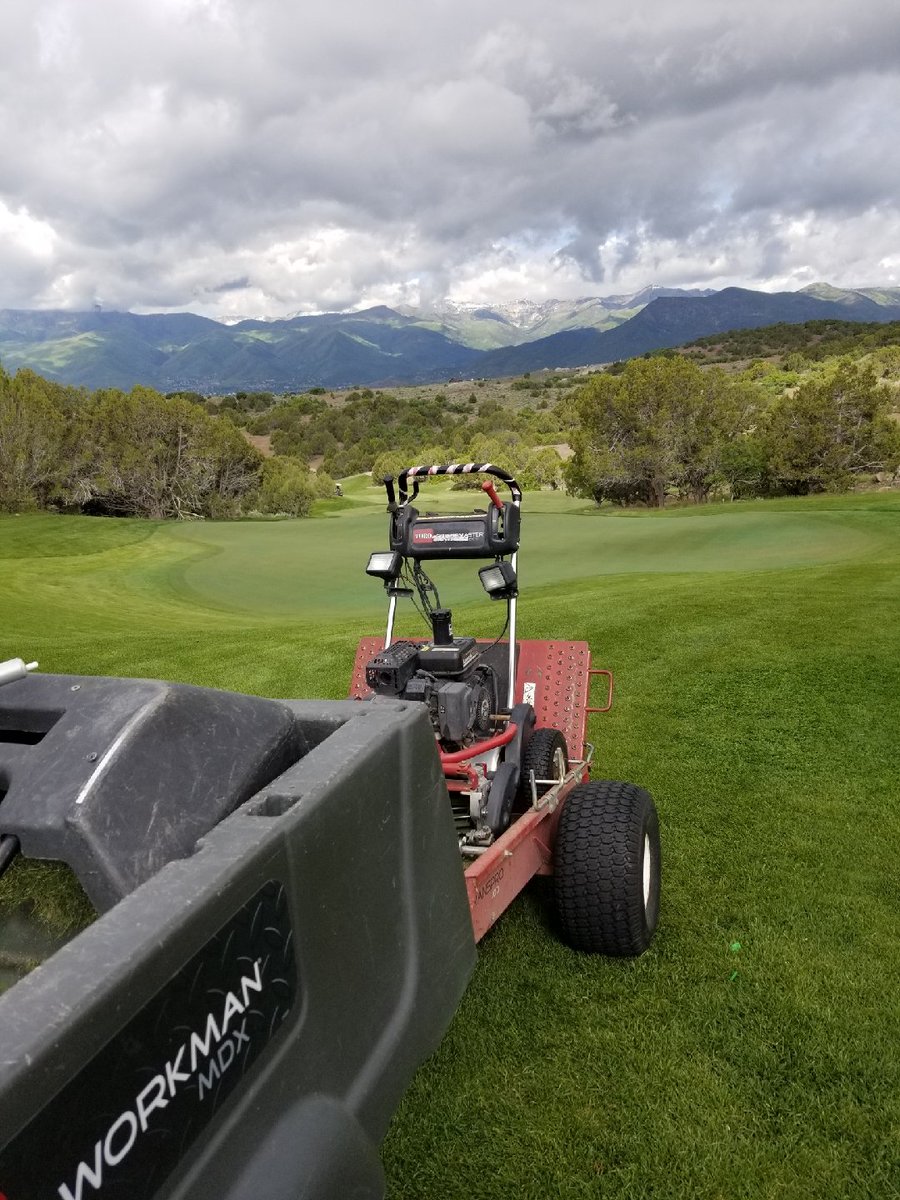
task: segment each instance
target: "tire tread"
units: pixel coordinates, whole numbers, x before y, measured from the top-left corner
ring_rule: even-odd
[[[555,895],[557,912],[564,939],[576,949],[616,956],[637,956],[647,949],[655,930],[659,897],[659,831],[655,806],[649,793],[633,784],[616,781],[593,781],[575,786],[563,806],[556,840]],[[645,835],[650,837],[651,869],[650,903],[645,911],[641,864]]]
[[[525,749],[522,761],[522,771],[520,787],[520,796],[530,804],[532,800],[530,785],[530,772],[534,771],[535,779],[551,778],[553,756],[558,745],[564,750],[567,767],[569,762],[568,749],[565,738],[561,731],[551,727],[542,727],[535,729]],[[537,784],[537,793],[539,797],[548,790],[550,785]]]

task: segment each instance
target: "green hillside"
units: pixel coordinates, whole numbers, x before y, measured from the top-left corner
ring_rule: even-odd
[[[802,359],[816,363],[830,357],[847,356],[859,359],[881,348],[900,346],[900,321],[881,323],[858,323],[840,320],[815,320],[797,324],[780,323],[751,329],[734,330],[697,339],[678,348],[678,352],[707,365],[753,359],[780,359],[789,354],[794,355],[793,366],[803,366]]]
[[[801,290],[805,293],[821,299],[832,301],[842,301],[848,303],[860,303],[864,300],[870,300],[882,305],[895,305],[900,304],[900,288],[871,288],[867,287],[852,289],[839,288],[823,282],[809,285]]]

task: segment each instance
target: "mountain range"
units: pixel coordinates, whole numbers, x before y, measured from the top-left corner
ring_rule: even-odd
[[[453,340],[476,349],[494,349],[541,339],[566,330],[592,328],[604,332],[628,321],[654,299],[692,296],[701,297],[713,294],[712,289],[676,289],[650,285],[636,293],[562,301],[553,299],[541,302],[522,300],[492,305],[458,303],[448,300],[426,307],[399,306],[396,311],[432,328]]]
[[[48,378],[90,388],[147,385],[163,391],[190,390],[211,394],[240,390],[300,391],[313,387],[386,386],[444,381],[451,377],[493,377],[551,368],[581,367],[628,358],[728,330],[813,320],[880,322],[900,320],[900,288],[841,289],[815,283],[799,292],[765,293],[735,287],[717,291],[649,288],[633,295],[481,306],[446,303],[421,310],[376,307],[356,312],[300,315],[280,320],[244,320],[229,325],[190,313],[137,315],[129,312],[0,310],[0,365],[10,372],[27,366]]]

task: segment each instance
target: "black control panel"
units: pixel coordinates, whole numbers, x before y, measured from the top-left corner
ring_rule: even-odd
[[[505,503],[500,510],[492,505],[486,512],[478,511],[463,515],[420,514],[414,507],[407,505],[400,508],[393,514],[391,522],[391,548],[410,558],[421,560],[457,558],[491,558],[513,553],[519,548],[520,510],[514,504]]]

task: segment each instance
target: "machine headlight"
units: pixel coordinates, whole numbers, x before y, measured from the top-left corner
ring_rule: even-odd
[[[504,560],[501,560],[479,569],[479,576],[483,587],[492,600],[509,599],[517,596],[517,576],[512,564]]]
[[[386,583],[396,579],[400,572],[402,564],[402,558],[400,553],[395,551],[375,552],[370,555],[365,572],[371,576],[382,578]]]

